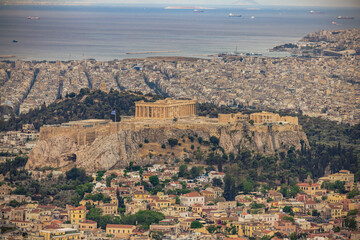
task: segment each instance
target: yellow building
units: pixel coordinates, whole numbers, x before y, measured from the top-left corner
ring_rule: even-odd
[[[340,206],[330,206],[331,210],[331,217],[334,218],[340,218],[344,216],[345,215]]]
[[[136,228],[136,226],[132,225],[127,225],[111,224],[107,224],[106,229],[106,233],[110,235],[113,235],[114,237],[123,238],[129,239],[130,237],[133,233]]]
[[[354,174],[347,170],[340,170],[338,173],[332,174],[328,176],[329,181],[333,183],[337,182],[335,181],[340,181],[345,182],[345,190],[350,191],[353,189],[354,183]]]
[[[135,192],[133,196],[133,200],[147,200],[148,196],[149,198],[150,196],[151,195],[145,192]]]
[[[113,215],[118,213],[118,204],[108,203],[103,203],[101,202],[98,207],[99,208],[102,210],[102,215]]]
[[[97,229],[97,222],[90,220],[85,220],[80,223],[80,230],[83,231],[96,231]]]
[[[305,193],[309,195],[316,195],[314,194],[320,195],[324,195],[326,194],[326,190],[321,189],[321,185],[316,183],[311,184],[307,183],[298,183],[297,185],[299,186],[300,190],[301,190]]]
[[[81,206],[77,207],[70,209],[70,219],[72,224],[78,224],[85,220],[86,218],[86,207],[84,206]]]
[[[201,195],[205,197],[205,201],[208,202],[206,201],[211,201],[215,199],[215,193],[210,191],[204,190],[200,192]]]
[[[81,234],[77,229],[67,228],[61,228],[57,229],[41,230],[38,234],[44,238],[44,240],[50,240],[54,239],[59,240],[70,240],[81,239]]]
[[[271,227],[271,225],[265,221],[257,222],[249,221],[251,222],[232,222],[227,224],[228,227],[233,227],[233,225],[236,229],[238,234],[238,236],[257,237],[261,234],[262,231],[266,229]]]
[[[339,203],[342,201],[340,200],[346,199],[346,195],[344,194],[335,194],[331,195],[328,195],[327,201],[330,203]]]
[[[173,208],[175,211],[183,212],[188,211],[189,207],[181,205],[174,205]]]
[[[192,207],[192,212],[195,213],[199,214],[200,216],[202,214],[203,208],[201,204],[194,204]]]
[[[86,200],[81,200],[79,203],[79,205],[83,206],[87,206],[85,205],[88,204],[95,206],[100,204],[99,203],[98,201],[94,201],[90,199]]]
[[[269,224],[265,222],[257,222],[253,223],[245,224],[244,228],[244,232],[245,236],[251,237],[255,237],[259,236],[262,230],[266,230],[265,229],[270,227],[270,224]]]
[[[168,207],[172,205],[172,202],[169,200],[157,200],[154,202],[156,207],[159,209],[167,208]]]

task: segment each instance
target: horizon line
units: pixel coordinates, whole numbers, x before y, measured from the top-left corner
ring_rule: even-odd
[[[275,5],[277,4],[269,5],[263,5],[259,4],[253,5],[248,5],[226,4],[218,4],[200,5],[178,4],[167,5],[165,4],[158,4],[154,3],[150,4],[138,3],[40,3],[36,4],[32,3],[17,3],[13,2],[9,3],[0,2],[0,6],[105,6],[133,6],[146,7],[150,6],[167,7],[190,7],[194,8],[207,7],[214,7],[216,6],[220,8],[225,7],[251,8],[258,8],[265,7],[263,8],[276,7],[282,7],[305,8],[360,8],[360,6],[326,6],[310,5],[306,6],[298,5]],[[171,10],[177,10],[175,9],[168,9]],[[211,10],[213,9],[208,9]]]

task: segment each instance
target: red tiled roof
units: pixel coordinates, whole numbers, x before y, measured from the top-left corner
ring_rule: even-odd
[[[86,206],[80,206],[78,207],[73,208],[70,210],[86,210]]]
[[[190,197],[201,197],[201,195],[197,192],[192,192],[188,193],[181,196]]]

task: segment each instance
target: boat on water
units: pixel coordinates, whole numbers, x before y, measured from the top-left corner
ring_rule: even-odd
[[[310,10],[310,13],[313,14],[324,14],[324,12],[314,10]]]
[[[251,19],[255,19],[255,16],[251,16]]]
[[[11,41],[14,43],[15,43],[19,42],[16,40]]]
[[[204,11],[196,9],[193,11],[196,13],[204,13]]]
[[[238,14],[229,13],[229,17],[242,17],[242,15]]]
[[[37,16],[28,16],[27,19],[33,20],[37,20],[41,18]]]
[[[338,16],[337,19],[354,19],[354,17],[344,16]]]
[[[338,23],[334,21],[331,23],[334,25],[338,25]]]

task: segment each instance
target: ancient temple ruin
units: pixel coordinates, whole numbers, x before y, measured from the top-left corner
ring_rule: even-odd
[[[167,99],[163,100],[159,100],[155,102],[148,102],[140,101],[135,103],[135,119],[169,119],[185,117],[189,116],[196,115],[196,100],[180,100]]]

